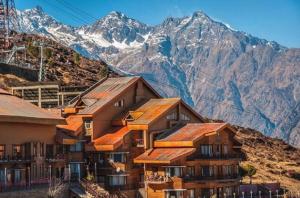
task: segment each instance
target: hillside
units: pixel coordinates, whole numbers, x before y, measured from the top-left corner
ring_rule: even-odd
[[[44,55],[44,61],[45,81],[56,81],[63,85],[79,85],[81,86],[86,85],[90,85],[94,83],[108,74],[108,72],[111,72],[108,67],[103,61],[91,60],[82,56],[70,48],[63,45],[48,38],[32,34],[19,34],[16,36],[17,46],[26,46],[26,51],[21,51],[17,52],[17,55],[12,64],[22,62],[31,64],[34,69],[39,69],[40,61],[40,48],[35,45],[35,42],[43,42],[45,47],[43,51]],[[0,82],[2,87],[6,87],[21,84],[27,82],[26,77],[11,75],[13,74],[0,74]],[[26,57],[26,62],[25,59],[25,55]]]
[[[257,173],[253,178],[253,183],[276,182],[280,182],[282,186],[291,191],[298,191],[300,188],[300,149],[295,148],[278,139],[267,137],[260,133],[254,130],[239,127],[235,127],[238,129],[237,138],[239,141],[243,143],[242,149],[246,155],[246,161],[242,161],[242,165],[249,164],[253,165],[257,169]],[[245,183],[249,183],[249,178],[244,176],[243,181]]]
[[[23,31],[45,36],[72,48],[82,55],[95,59],[103,60],[107,63],[127,72],[144,76],[149,81],[156,86],[164,96],[180,96],[197,110],[202,115],[216,119],[221,119],[234,124],[255,129],[269,136],[281,138],[296,146],[300,144],[300,69],[300,49],[290,49],[272,41],[268,41],[231,28],[225,24],[214,20],[201,11],[196,12],[191,16],[179,18],[168,18],[160,24],[154,26],[150,26],[127,16],[119,12],[113,12],[91,24],[87,24],[81,27],[74,27],[61,23],[45,13],[40,6],[33,9],[26,10],[21,12],[22,18],[21,22]]]

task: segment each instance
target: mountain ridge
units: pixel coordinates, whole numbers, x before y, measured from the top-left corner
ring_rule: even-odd
[[[214,20],[201,11],[196,12],[191,16],[179,18],[168,18],[158,25],[150,26],[133,19],[119,12],[113,12],[98,20],[93,24],[76,27],[66,25],[45,14],[40,8],[23,11],[22,24],[25,32],[38,34],[49,37],[70,47],[85,56],[95,59],[101,59],[117,68],[133,74],[142,75],[158,88],[164,96],[181,96],[186,102],[195,107],[198,112],[207,117],[224,120],[231,123],[259,130],[270,136],[279,137],[294,145],[300,145],[300,109],[294,107],[299,107],[300,95],[300,81],[296,79],[300,76],[300,48],[289,49],[273,41],[258,38],[244,32],[231,29],[225,24]]]

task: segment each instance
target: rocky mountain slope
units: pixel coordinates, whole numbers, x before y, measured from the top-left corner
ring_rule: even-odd
[[[80,55],[70,48],[60,44],[48,38],[32,34],[18,34],[15,38],[18,46],[26,46],[26,51],[18,51],[16,58],[12,62],[12,64],[19,63],[25,64],[30,64],[32,68],[39,69],[40,63],[40,48],[35,45],[36,42],[44,43],[44,48],[43,52],[44,56],[44,63],[45,81],[58,81],[61,85],[84,86],[88,86],[96,82],[100,79],[107,75],[108,72],[112,72],[103,61],[91,60]],[[7,87],[22,84],[28,82],[28,78],[25,76],[17,76],[8,73],[6,74],[1,73],[0,76],[0,83],[1,87]]]
[[[158,88],[160,92],[168,96],[181,96],[186,101],[197,109],[202,115],[216,119],[222,119],[228,122],[246,127],[254,128],[270,136],[279,137],[294,145],[300,146],[300,49],[289,49],[276,43],[254,37],[246,33],[234,30],[222,23],[213,20],[202,12],[195,12],[192,16],[180,18],[169,18],[159,25],[149,26],[138,21],[130,18],[119,12],[113,12],[92,24],[79,27],[73,27],[60,23],[37,7],[33,9],[22,11],[22,30],[26,32],[44,35],[72,48],[82,55],[95,59],[101,59],[118,68],[130,73],[142,75]]]
[[[251,129],[236,127],[238,131],[236,136],[239,141],[243,144],[242,149],[246,155],[246,160],[242,162],[242,166],[246,164],[250,164],[255,167],[257,171],[253,178],[253,183],[270,183],[277,182],[281,183],[281,186],[288,190],[293,192],[297,192],[300,188],[300,149],[295,148],[278,139],[267,137],[256,131]],[[249,177],[243,177],[243,183],[249,183]]]

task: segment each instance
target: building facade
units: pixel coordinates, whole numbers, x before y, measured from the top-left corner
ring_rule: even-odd
[[[56,124],[65,124],[64,119],[57,115],[41,109],[30,103],[13,96],[0,88],[0,190],[2,191],[22,187],[29,187],[32,185],[46,183],[49,181],[50,175],[58,174],[65,166],[65,162],[60,160],[58,156],[55,155],[56,151],[56,143],[55,139],[56,133]]]
[[[234,140],[234,130],[224,123],[207,124],[203,118],[179,98],[162,98],[142,77],[119,77],[104,79],[97,83],[72,101],[71,105],[64,108],[63,111],[67,124],[57,126],[64,140],[75,138],[82,154],[83,163],[74,165],[72,170],[83,177],[87,173],[94,176],[94,181],[109,191],[122,191],[129,197],[207,197],[213,195],[220,196],[238,194],[239,179],[238,168],[240,157],[240,144]]]

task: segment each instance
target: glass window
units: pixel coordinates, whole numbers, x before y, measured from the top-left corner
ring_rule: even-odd
[[[82,150],[82,142],[77,142],[76,144],[70,145],[70,152],[81,152]]]
[[[181,191],[167,191],[166,194],[166,198],[183,198],[183,192]]]
[[[167,167],[165,171],[166,171],[166,176],[173,177],[175,176],[180,177],[182,176],[182,167]]]
[[[110,153],[109,158],[110,161],[115,162],[125,163],[126,161],[126,154],[124,153]]]
[[[210,177],[214,175],[214,170],[213,166],[202,166],[201,168],[201,172],[203,177]]]
[[[167,120],[177,120],[177,113],[175,112],[170,113],[172,114],[167,115],[166,119],[167,117]]]
[[[21,157],[21,145],[13,145],[13,156],[16,157]]]
[[[209,157],[213,155],[213,150],[212,145],[202,145],[200,146],[201,150],[201,155],[204,156]]]
[[[226,155],[228,154],[228,145],[223,145],[223,154]]]
[[[14,174],[15,172],[14,177],[14,183],[20,183],[21,181],[21,170],[15,170]]]
[[[124,99],[120,100],[118,102],[114,103],[114,106],[117,107],[123,107],[124,105]]]
[[[0,145],[0,160],[5,157],[5,147],[6,149],[5,145]]]
[[[92,121],[90,120],[85,120],[84,125],[86,130],[87,129],[91,129],[92,127]]]
[[[184,121],[189,121],[190,119],[191,118],[187,115],[182,113],[180,115],[180,119]]]
[[[190,176],[194,176],[195,174],[195,167],[193,166],[188,166],[187,169],[187,175]]]
[[[53,146],[52,144],[47,144],[46,147],[46,158],[48,158],[49,159],[54,157],[54,153]]]
[[[125,185],[126,183],[126,176],[121,176],[117,175],[115,176],[109,176],[109,184],[112,186],[116,186]]]
[[[5,181],[5,170],[4,169],[0,169],[0,183],[4,183]]]
[[[37,143],[34,143],[33,146],[33,155],[36,156],[37,156]]]
[[[44,143],[40,143],[40,156],[44,156]]]
[[[195,198],[195,190],[193,189],[188,189],[187,192],[188,192],[187,195],[188,193],[188,198]]]

